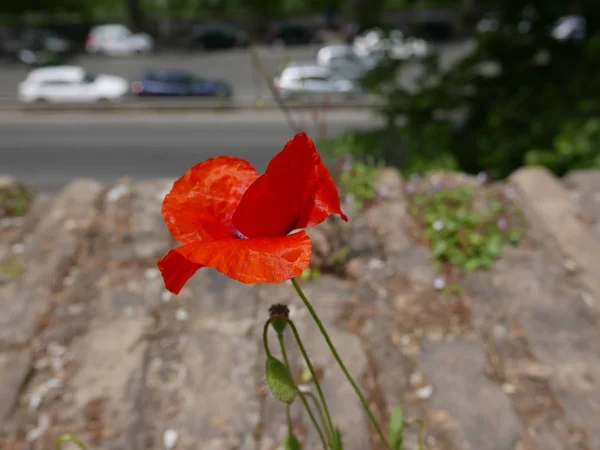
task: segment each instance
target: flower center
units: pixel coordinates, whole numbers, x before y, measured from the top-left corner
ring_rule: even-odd
[[[234,227],[233,232],[236,238],[241,239],[249,239],[244,235],[238,230]]]

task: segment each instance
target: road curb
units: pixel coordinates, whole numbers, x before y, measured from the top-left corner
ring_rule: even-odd
[[[237,102],[233,101],[214,102],[192,101],[188,102],[154,101],[142,102],[122,102],[112,103],[108,102],[87,104],[31,104],[14,102],[8,103],[0,103],[0,113],[24,113],[31,114],[64,113],[153,113],[162,112],[166,113],[197,112],[219,112],[277,110],[281,108],[273,101],[265,102]],[[285,106],[291,110],[306,110],[321,109],[333,110],[368,109],[380,106],[381,103],[375,100],[362,100],[358,101],[336,102],[286,102]]]

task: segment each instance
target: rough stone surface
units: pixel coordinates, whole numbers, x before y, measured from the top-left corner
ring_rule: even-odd
[[[159,206],[173,180],[150,180],[135,183],[125,179],[110,187],[88,180],[77,180],[53,196],[38,194],[25,216],[0,219],[0,448],[52,449],[59,434],[74,433],[93,449],[165,449],[165,436],[176,437],[175,449],[278,450],[287,432],[285,407],[266,390],[262,333],[270,304],[287,303],[316,370],[336,424],[342,430],[346,449],[361,450],[383,448],[315,324],[289,282],[278,285],[243,285],[206,268],[199,271],[176,297],[165,290],[155,263],[175,243],[163,225]],[[452,294],[437,290],[428,247],[414,239],[414,224],[403,193],[412,187],[393,170],[387,168],[377,174],[378,197],[361,212],[344,203],[349,223],[333,218],[310,230],[314,246],[312,265],[323,269],[321,277],[300,283],[329,332],[349,370],[364,391],[370,408],[382,419],[384,431],[392,408],[402,405],[407,419],[424,419],[424,441],[428,450],[595,450],[600,448],[600,334],[595,304],[599,262],[598,237],[592,226],[600,215],[596,206],[600,185],[598,173],[573,173],[560,182],[538,169],[525,169],[514,175],[514,201],[525,211],[530,226],[521,246],[508,249],[492,269],[459,276],[461,290]],[[300,401],[291,406],[294,431],[307,448],[320,448],[319,440]],[[492,189],[478,178],[439,172],[422,181],[437,189],[467,184],[479,189]],[[284,338],[296,382],[306,383],[306,367],[290,332]],[[418,426],[412,422],[406,428],[404,450],[418,449]],[[274,332],[268,333],[272,353],[282,359]]]
[[[0,384],[0,427],[3,423],[7,419],[12,411],[17,405],[18,396],[29,372],[32,361],[31,355],[27,353],[18,351],[5,352],[0,354],[0,379],[3,381]]]
[[[418,357],[433,391],[430,407],[434,410],[428,414],[448,415],[448,427],[452,428],[451,432],[456,434],[457,448],[484,450],[514,450],[521,437],[522,430],[518,417],[512,408],[509,399],[497,384],[487,378],[485,374],[486,357],[483,345],[478,342],[461,340],[450,342],[437,342],[425,341],[422,355]]]
[[[567,193],[558,181],[547,170],[541,169],[518,170],[512,178],[532,211],[542,221],[553,236],[564,253],[578,264],[583,269],[581,275],[590,290],[593,306],[597,313],[600,314],[600,267],[597,263],[600,252],[600,241],[594,238],[590,232],[589,224],[584,222],[582,212],[576,203],[572,201]]]

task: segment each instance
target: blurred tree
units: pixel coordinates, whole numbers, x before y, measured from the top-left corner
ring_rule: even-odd
[[[140,30],[143,26],[143,14],[142,9],[140,4],[140,0],[126,0],[127,9],[128,21],[132,28]]]
[[[518,167],[528,162],[546,164],[558,173],[568,170],[571,161],[579,167],[600,164],[600,146],[579,142],[570,147],[564,141],[578,134],[598,143],[597,122],[591,122],[598,114],[597,106],[600,101],[600,79],[593,68],[600,67],[600,2],[596,0],[580,0],[572,4],[559,0],[479,0],[475,12],[473,3],[458,0],[445,2],[449,6],[461,7],[464,14],[474,16],[492,12],[497,29],[476,34],[471,52],[451,68],[436,56],[428,58],[415,82],[418,89],[398,81],[413,62],[384,61],[365,78],[366,87],[386,101],[380,112],[386,117],[389,129],[394,128],[403,138],[409,159],[439,159],[439,155],[452,155],[461,169],[472,173],[487,169],[497,176],[505,176]],[[564,39],[555,38],[551,33],[560,18],[571,14],[579,14],[586,18],[586,32],[578,36],[576,32]],[[401,117],[407,126],[395,127]]]
[[[258,18],[266,18],[278,15],[283,11],[283,7],[285,3],[284,0],[248,0],[244,2],[244,4],[248,11]]]
[[[386,0],[352,0],[353,6],[353,18],[360,28],[368,28],[375,27],[380,25],[384,7],[386,6]]]

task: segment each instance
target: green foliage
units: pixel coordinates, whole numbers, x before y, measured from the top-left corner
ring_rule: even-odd
[[[451,67],[433,55],[423,63],[423,74],[418,76],[416,90],[398,81],[403,70],[415,62],[385,61],[366,76],[364,83],[367,89],[381,97],[385,104],[379,111],[390,128],[401,121],[406,125],[396,127],[405,144],[403,159],[397,165],[403,169],[416,156],[426,165],[444,155],[456,161],[458,169],[471,173],[487,170],[495,177],[504,177],[526,163],[542,163],[558,173],[596,161],[600,147],[592,144],[597,137],[595,126],[588,120],[597,115],[596,106],[600,100],[600,78],[590,76],[589,68],[600,64],[600,3],[595,0],[580,0],[577,11],[587,18],[587,37],[583,39],[556,40],[549,33],[559,17],[572,13],[567,2],[535,0],[526,3],[535,7],[535,15],[518,0],[488,0],[477,4],[480,11],[496,12],[502,25],[497,32],[481,33],[476,36],[473,50]],[[525,20],[530,24],[530,32],[519,32],[519,24]],[[459,6],[464,2],[456,1],[447,4]],[[589,136],[588,142],[580,133]]]
[[[358,161],[353,162],[350,169],[341,172],[339,181],[343,192],[352,195],[354,199],[356,209],[360,210],[364,208],[365,204],[369,201],[374,199],[377,194],[375,186],[375,175],[378,169],[384,167],[383,162],[375,163],[370,157],[366,162]]]
[[[303,281],[317,280],[320,276],[321,274],[320,269],[316,267],[312,268],[313,267],[308,267],[301,273],[300,278]]]
[[[525,162],[529,165],[541,165],[549,168],[558,174],[563,174],[569,170],[576,169],[585,169],[600,168],[600,119],[587,119],[589,120],[567,122],[562,128],[560,133],[555,138],[553,142],[553,146],[546,150],[533,150],[527,153]]]
[[[389,426],[389,439],[392,446],[394,450],[402,450],[403,441],[404,423],[404,417],[403,410],[399,407],[397,407],[393,410]]]
[[[17,184],[12,186],[12,184],[6,187],[0,187],[0,217],[20,216],[26,213],[34,197],[33,193],[25,187]]]
[[[455,189],[443,189],[423,194],[417,193],[409,197],[409,211],[417,220],[422,231],[422,235],[431,248],[433,264],[439,271],[443,264],[449,264],[468,272],[480,269],[490,269],[497,258],[502,256],[505,245],[519,243],[520,233],[508,211],[506,200],[496,193],[490,192],[484,205],[477,206],[471,187],[460,187]]]
[[[349,154],[360,160],[378,160],[380,165],[389,165],[399,167],[404,175],[417,174],[424,174],[431,170],[458,170],[458,163],[450,152],[440,152],[433,155],[416,152],[409,152],[410,144],[426,146],[423,142],[413,142],[408,140],[406,135],[398,129],[386,129],[384,130],[358,131],[348,131],[335,138],[319,141],[319,148],[322,153],[332,158],[339,158]]]

